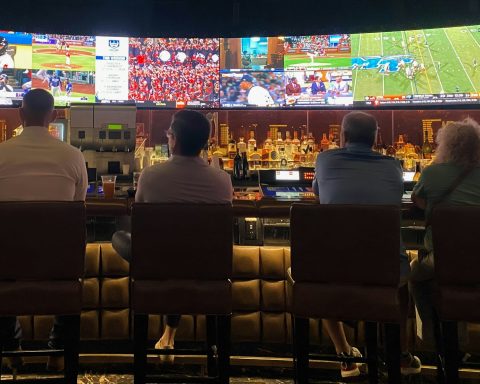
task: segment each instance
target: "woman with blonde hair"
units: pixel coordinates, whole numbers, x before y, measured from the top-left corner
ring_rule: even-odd
[[[424,340],[432,337],[431,331],[437,327],[436,316],[432,301],[434,272],[434,254],[431,227],[428,225],[432,209],[440,204],[451,205],[480,205],[480,126],[474,119],[468,118],[462,121],[452,122],[439,130],[437,137],[437,147],[435,159],[432,165],[424,169],[419,181],[413,190],[412,197],[414,204],[425,211],[426,223],[426,229],[423,252],[419,252],[419,258],[412,261],[410,281],[411,288],[422,323],[422,334]]]

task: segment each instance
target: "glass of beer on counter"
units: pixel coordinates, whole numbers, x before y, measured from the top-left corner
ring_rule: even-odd
[[[116,177],[115,175],[105,175],[101,176],[104,195],[105,198],[112,199],[114,196]]]

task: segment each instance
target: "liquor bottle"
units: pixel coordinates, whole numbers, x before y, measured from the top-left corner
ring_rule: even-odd
[[[428,136],[428,132],[429,131],[425,130],[424,135],[424,139],[422,147],[422,154],[424,159],[430,160],[432,157],[433,148],[432,147],[429,141]]]
[[[244,141],[244,138],[240,136],[239,141],[237,144],[237,147],[241,155],[247,151],[247,145]]]
[[[247,158],[247,154],[248,153],[244,152],[242,154],[242,175],[244,179],[249,177],[249,163]]]
[[[233,176],[236,179],[242,179],[243,177],[243,164],[242,157],[240,156],[238,148],[237,147],[236,154],[234,157]]]
[[[292,156],[293,152],[293,148],[292,141],[290,137],[290,131],[286,131],[285,148],[285,154],[288,160],[292,159],[293,160]]]
[[[399,135],[399,139],[397,143],[396,144],[396,157],[401,160],[403,160],[405,157],[405,151],[404,147],[405,147],[404,137],[403,135]]]
[[[304,132],[304,130],[301,130],[301,138],[300,151],[302,154],[306,154],[308,150],[308,145],[307,138]]]
[[[373,150],[384,155],[386,154],[386,149],[383,143],[380,127],[377,131],[376,139]]]
[[[305,160],[307,164],[312,165],[315,161],[315,156],[312,147],[308,147],[308,149],[306,155]]]
[[[403,148],[405,144],[404,137],[404,135],[400,134],[398,140],[395,144],[396,145],[396,149],[398,152],[398,149]]]
[[[248,153],[251,154],[254,150],[256,147],[256,140],[254,136],[255,134],[253,130],[251,130],[250,133],[250,137],[248,141]]]
[[[309,132],[307,138],[307,143],[308,147],[312,149],[313,152],[315,149],[315,141],[312,132]]]
[[[280,146],[278,156],[279,154],[280,166],[282,168],[286,168],[288,165],[288,158],[284,147],[281,147]]]
[[[390,145],[388,146],[387,146],[386,150],[386,154],[387,156],[396,157],[396,151],[394,147],[395,146]]]
[[[257,149],[257,147],[254,147],[253,153],[249,154],[249,160],[251,163],[254,169],[258,168],[261,164],[262,158],[262,153],[260,153]]]
[[[322,152],[328,150],[330,145],[330,143],[326,135],[326,133],[323,133],[322,138],[320,144],[321,150]]]
[[[298,133],[297,131],[293,131],[294,137],[292,141],[292,153],[295,154],[300,152],[300,141],[298,138]]]
[[[285,149],[285,144],[282,138],[282,136],[281,132],[277,132],[277,137],[275,145],[278,152],[279,151],[280,153],[280,150]]]
[[[269,165],[270,157],[270,153],[273,147],[272,142],[270,135],[270,131],[268,131],[267,134],[267,138],[264,143],[264,145],[262,151],[262,166],[264,167],[268,167]]]
[[[264,149],[266,148],[270,150],[272,148],[273,144],[271,137],[271,133],[269,130],[267,133],[267,138],[264,143]]]
[[[237,150],[236,142],[233,137],[233,132],[230,137],[230,139],[228,143],[228,148],[227,150],[228,156],[230,159],[234,159],[236,154]]]

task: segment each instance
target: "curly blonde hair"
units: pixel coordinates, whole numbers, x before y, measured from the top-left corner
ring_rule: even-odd
[[[463,167],[480,166],[480,126],[474,119],[468,118],[461,121],[451,122],[439,130],[436,140],[438,146],[435,155],[435,163],[452,163]]]

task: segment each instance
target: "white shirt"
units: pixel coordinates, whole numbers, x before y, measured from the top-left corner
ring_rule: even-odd
[[[192,157],[178,156],[174,155],[167,162],[150,166],[142,171],[139,181],[135,202],[184,203],[224,204],[231,203],[233,196],[233,189],[230,176],[225,172],[219,169],[209,166],[207,162],[198,156]]]
[[[72,146],[51,136],[45,127],[24,127],[22,134],[0,144],[0,201],[20,201],[25,200],[36,201],[70,201],[85,200],[88,180],[84,157],[80,151]]]
[[[269,92],[264,88],[260,86],[253,86],[250,90],[248,94],[248,104],[264,107],[266,106],[270,106],[274,105],[274,102]]]
[[[0,55],[0,73],[2,69],[9,68],[14,68],[14,62],[11,56],[7,53]]]

